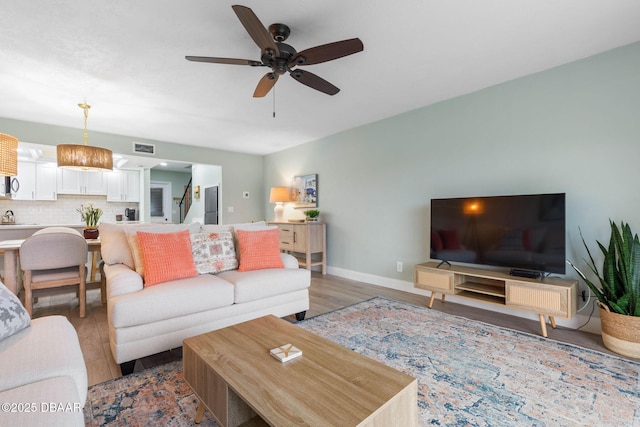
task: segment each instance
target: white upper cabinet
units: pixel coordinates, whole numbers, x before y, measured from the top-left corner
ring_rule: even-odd
[[[36,163],[36,183],[35,196],[36,200],[57,200],[57,185],[56,180],[58,168],[57,164],[49,163]]]
[[[19,187],[15,194],[12,190],[13,198],[15,200],[35,200],[36,178],[36,163],[32,162],[21,162],[18,163],[17,179],[19,183]]]
[[[120,169],[107,173],[107,201],[112,202],[140,202],[140,170],[128,170]]]
[[[56,178],[57,168],[56,164],[21,161],[18,164],[18,172],[17,179],[19,183],[19,188],[17,192],[13,193],[14,200],[57,200],[57,194]]]
[[[107,183],[106,174],[102,172],[92,172],[75,170],[71,169],[59,168],[57,176],[58,192],[60,194],[103,195],[107,194]]]

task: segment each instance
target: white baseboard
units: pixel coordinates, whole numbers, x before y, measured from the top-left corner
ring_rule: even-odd
[[[431,292],[421,289],[415,288],[412,282],[384,277],[335,267],[327,266],[327,273],[333,275],[344,278],[397,290],[425,296],[430,296]],[[478,308],[502,313],[532,320],[539,321],[538,315],[531,313],[512,309],[467,298],[453,296],[447,295],[447,301]],[[568,328],[577,328],[586,323],[588,319],[588,313],[584,314],[579,313],[571,319],[562,319],[556,318],[556,323],[560,326]],[[596,334],[601,334],[600,317],[592,316],[591,320],[580,330]]]

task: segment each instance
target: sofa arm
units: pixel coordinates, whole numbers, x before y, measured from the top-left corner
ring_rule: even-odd
[[[106,280],[107,298],[110,299],[116,296],[139,291],[143,289],[143,279],[138,273],[127,266],[123,264],[115,264],[111,265],[105,264],[104,269]]]
[[[285,253],[281,253],[281,258],[285,268],[293,269],[297,269],[299,268],[299,264],[297,259],[293,256],[289,254]]]

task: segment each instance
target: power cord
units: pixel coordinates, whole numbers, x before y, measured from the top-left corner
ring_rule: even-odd
[[[595,300],[592,305],[592,308],[590,313],[586,322],[583,323],[583,324],[576,328],[564,328],[562,329],[573,331],[577,331],[584,327],[585,326],[590,322],[594,312],[596,304]],[[589,299],[587,303],[583,306],[581,310],[584,309],[591,299],[591,295],[589,295]]]

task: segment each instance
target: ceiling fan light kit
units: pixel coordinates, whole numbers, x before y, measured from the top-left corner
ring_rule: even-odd
[[[298,69],[294,67],[312,65],[333,60],[359,52],[364,49],[362,41],[357,38],[349,39],[317,46],[298,52],[291,46],[283,42],[290,36],[290,29],[287,25],[280,23],[270,24],[268,31],[251,9],[240,5],[231,6],[238,18],[250,36],[262,51],[260,61],[241,59],[212,57],[190,56],[184,57],[190,61],[236,65],[263,66],[268,67],[272,70],[265,74],[258,83],[254,92],[253,97],[263,97],[269,93],[281,75],[288,73],[297,81],[311,88],[329,95],[335,95],[341,90],[322,78],[310,72]]]

